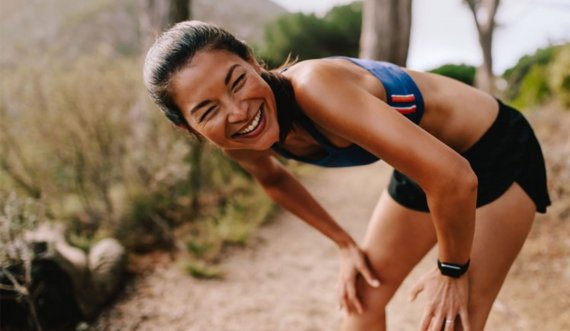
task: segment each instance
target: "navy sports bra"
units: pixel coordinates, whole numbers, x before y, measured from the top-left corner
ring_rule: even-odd
[[[380,80],[383,85],[386,92],[387,100],[387,104],[391,106],[416,124],[420,123],[424,110],[424,105],[422,96],[417,86],[410,76],[400,67],[391,63],[369,60],[365,60],[346,57],[340,57],[354,63],[367,70]],[[340,148],[335,146],[321,133],[317,129],[313,123],[308,117],[303,115],[300,123],[304,128],[324,149],[326,154],[323,158],[313,159],[294,155],[277,144],[273,145],[272,149],[286,158],[294,159],[303,162],[326,167],[339,167],[363,165],[369,164],[379,160],[379,158],[356,144],[353,144],[345,148]]]

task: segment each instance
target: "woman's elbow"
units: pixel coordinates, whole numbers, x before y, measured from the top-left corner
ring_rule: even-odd
[[[477,191],[478,183],[478,178],[467,160],[463,158],[457,158],[452,166],[448,164],[444,171],[438,171],[437,175],[431,176],[427,184],[424,188],[427,193],[433,196],[465,195],[466,194],[470,195]]]
[[[477,176],[466,159],[462,158],[458,165],[456,167],[453,172],[454,174],[450,179],[449,185],[453,187],[455,192],[464,192],[469,194],[476,193],[478,185],[478,178]]]

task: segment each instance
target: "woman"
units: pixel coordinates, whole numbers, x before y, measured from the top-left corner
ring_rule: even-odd
[[[437,242],[439,261],[413,288],[412,298],[424,289],[430,302],[421,321],[421,330],[482,330],[492,305],[512,263],[526,238],[536,211],[543,212],[549,203],[544,163],[539,145],[530,127],[522,115],[483,92],[445,77],[408,70],[386,63],[339,57],[298,62],[275,71],[268,71],[257,62],[249,47],[221,28],[201,22],[181,22],[160,37],[148,52],[144,69],[145,84],[157,104],[173,123],[219,147],[251,173],[275,201],[327,236],[338,245],[341,262],[338,292],[340,304],[349,313],[343,323],[343,330],[385,330],[385,306],[408,273]],[[306,190],[275,158],[277,154],[309,163],[331,167],[368,164],[381,158],[395,168],[387,191],[382,194],[373,214],[364,242],[360,247],[310,195]]]

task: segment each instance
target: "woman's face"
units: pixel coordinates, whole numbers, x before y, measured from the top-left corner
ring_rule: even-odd
[[[278,141],[279,130],[274,96],[272,90],[259,74],[261,69],[258,64],[249,62],[232,53],[221,50],[206,50],[197,52],[191,61],[172,77],[171,92],[176,104],[191,127],[218,147],[225,149],[237,149],[266,150]]]

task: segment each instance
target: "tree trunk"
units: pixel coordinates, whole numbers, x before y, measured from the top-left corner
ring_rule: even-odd
[[[170,0],[170,6],[168,16],[167,28],[172,26],[177,23],[183,21],[188,20],[191,16],[190,8],[191,4],[191,0]]]
[[[141,42],[142,48],[145,52],[149,48],[160,33],[178,22],[187,20],[191,18],[191,10],[192,0],[170,0],[166,1],[156,0],[146,0],[140,3],[142,4],[139,15],[139,21],[142,38]]]
[[[479,88],[490,93],[493,93],[494,89],[493,60],[492,59],[492,32],[490,33],[481,33],[479,36],[479,41],[481,46],[483,58],[483,62],[481,66],[477,69],[475,85]]]
[[[387,61],[398,65],[405,66],[408,54],[411,27],[412,11],[412,0],[365,0],[363,14],[363,19],[362,32],[360,42],[360,57],[363,58]]]
[[[492,46],[494,29],[496,26],[495,17],[501,0],[466,0],[474,18],[477,30],[482,53],[483,61],[482,65],[478,69],[476,75],[475,83],[478,88],[487,92],[494,93],[493,57],[492,59]]]

